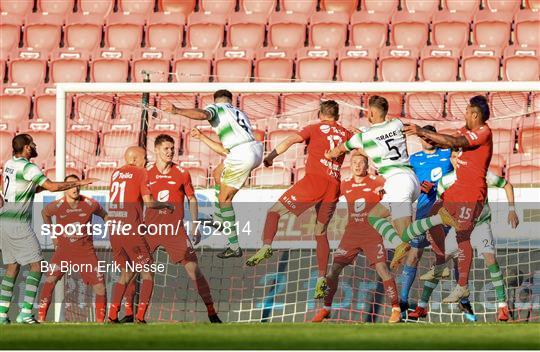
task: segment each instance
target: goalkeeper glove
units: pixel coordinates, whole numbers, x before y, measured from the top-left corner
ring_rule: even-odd
[[[427,181],[423,181],[420,188],[421,188],[421,192],[427,194],[432,190],[435,185],[434,183]]]

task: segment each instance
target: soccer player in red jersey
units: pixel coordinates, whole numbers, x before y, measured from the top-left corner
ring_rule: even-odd
[[[108,318],[110,323],[118,323],[118,313],[127,285],[136,273],[129,269],[138,265],[142,269],[140,273],[142,282],[136,319],[137,323],[146,323],[144,318],[153,290],[153,274],[148,267],[153,261],[147,244],[142,235],[140,226],[143,222],[143,204],[148,208],[173,210],[174,206],[167,202],[155,202],[148,187],[147,174],[145,167],[146,161],[146,154],[143,148],[134,146],[127,148],[124,156],[126,164],[113,172],[111,178],[109,219],[114,221],[109,232],[114,261],[122,268],[118,281],[114,284]]]
[[[341,183],[341,196],[345,197],[348,205],[348,221],[345,231],[338,248],[334,253],[334,258],[331,270],[327,277],[329,291],[324,300],[324,307],[320,309],[312,321],[321,322],[330,316],[333,298],[338,288],[339,276],[344,268],[353,263],[357,255],[362,251],[366,256],[368,261],[375,269],[383,281],[386,294],[392,306],[392,312],[388,323],[396,323],[401,320],[399,303],[396,284],[388,268],[386,252],[382,238],[374,228],[368,223],[368,212],[382,199],[381,195],[385,180],[380,176],[368,175],[368,158],[363,154],[356,152],[351,159],[353,177]]]
[[[319,118],[320,122],[306,126],[294,136],[289,137],[278,145],[264,160],[265,167],[270,167],[277,156],[287,151],[293,144],[305,142],[307,146],[307,152],[306,175],[282,195],[278,201],[268,210],[263,236],[263,247],[246,262],[247,266],[253,266],[272,256],[272,251],[271,245],[276,234],[280,217],[286,214],[291,213],[298,216],[311,207],[315,206],[317,213],[317,222],[315,228],[316,249],[319,275],[315,292],[315,298],[321,298],[325,296],[327,289],[326,278],[328,259],[330,249],[327,234],[327,226],[333,215],[340,192],[340,170],[344,159],[344,155],[331,161],[325,159],[325,152],[346,141],[351,137],[352,133],[338,123],[339,113],[339,104],[331,99],[320,104]]]
[[[175,149],[174,139],[167,134],[157,136],[154,143],[156,159],[156,163],[147,169],[148,177],[148,185],[154,199],[170,202],[175,205],[175,210],[171,213],[166,210],[148,209],[145,216],[145,224],[150,226],[160,224],[172,225],[162,233],[148,234],[144,237],[152,254],[159,246],[163,247],[168,253],[171,262],[184,265],[188,275],[195,285],[199,294],[207,308],[209,320],[213,323],[221,323],[214,307],[209,285],[198,264],[197,256],[184,227],[184,196],[188,201],[192,221],[198,219],[198,205],[189,172],[172,162]],[[126,316],[121,321],[126,322],[133,321],[132,303],[135,292],[135,280],[132,280],[125,294],[126,302]],[[193,225],[191,229],[191,235],[196,245],[201,239],[197,227]],[[169,233],[169,229],[174,231]]]
[[[107,213],[98,202],[80,194],[80,185],[64,191],[64,197],[48,204],[42,211],[43,224],[53,224],[52,218],[54,217],[56,225],[60,225],[67,231],[76,231],[75,226],[80,226],[78,232],[70,236],[66,234],[53,239],[55,252],[50,262],[51,267],[41,291],[39,301],[39,309],[38,322],[46,321],[47,312],[52,299],[52,294],[56,284],[64,275],[60,267],[62,261],[79,265],[84,269],[79,273],[86,284],[92,285],[95,296],[95,309],[96,321],[100,323],[104,322],[106,311],[106,292],[103,274],[98,269],[98,259],[95,252],[92,239],[87,224],[91,224],[93,215],[106,219]],[[81,180],[77,175],[70,175],[65,178],[65,182]]]
[[[476,96],[470,99],[465,115],[465,126],[457,131],[457,135],[453,136],[426,130],[416,125],[405,126],[405,132],[410,135],[414,134],[434,145],[459,150],[456,169],[457,181],[442,195],[442,205],[457,222],[455,226],[459,251],[458,264],[459,279],[456,287],[442,303],[454,303],[469,295],[468,284],[468,279],[473,257],[473,251],[470,241],[470,237],[476,221],[482,210],[487,194],[486,174],[492,157],[493,149],[492,133],[486,122],[491,115],[486,97],[482,96]],[[439,253],[435,268],[435,275],[441,274],[444,267],[444,231],[441,225],[431,228],[429,237],[435,251]],[[437,211],[441,203],[434,205],[432,212]]]

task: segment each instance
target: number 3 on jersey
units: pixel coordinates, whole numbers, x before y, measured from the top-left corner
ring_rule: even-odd
[[[120,208],[123,208],[124,198],[125,200],[125,193],[126,181],[121,181],[123,182],[113,182],[111,186],[111,191],[112,195],[110,200],[111,206],[116,207],[118,203],[120,204]]]

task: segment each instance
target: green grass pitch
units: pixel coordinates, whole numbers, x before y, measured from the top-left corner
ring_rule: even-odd
[[[400,324],[396,325],[380,324],[305,324],[301,323],[239,324],[232,323],[218,325],[186,323],[154,323],[145,325],[47,324],[36,326],[13,325],[0,327],[1,349],[250,349],[254,350],[263,349],[488,349],[540,349],[540,323],[521,324]]]

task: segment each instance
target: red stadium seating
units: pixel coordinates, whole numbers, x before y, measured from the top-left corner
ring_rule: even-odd
[[[27,15],[25,21],[24,42],[24,46],[33,48],[37,50],[50,51],[58,47],[60,43],[63,21],[63,17],[59,15],[34,13]]]
[[[68,120],[69,128],[73,130],[90,130],[101,131],[105,125],[107,129],[111,122],[112,115],[114,108],[114,103],[113,96],[91,94],[93,95],[75,95],[75,112],[73,120]]]
[[[73,159],[80,162],[85,162],[95,156],[98,144],[98,132],[93,130],[68,130],[66,133],[66,153]]]
[[[481,0],[442,0],[442,5],[443,9],[447,9],[451,11],[457,11],[467,13],[473,15],[480,9]]]
[[[226,22],[226,17],[222,14],[207,14],[199,12],[200,13],[192,13],[188,18],[187,41],[187,46],[196,47],[202,49],[213,50],[222,45],[224,37],[224,30]]]
[[[293,74],[293,61],[294,55],[287,49],[268,48],[257,50],[254,71],[255,81],[259,82],[280,81],[290,81]]]
[[[149,73],[150,82],[168,82],[169,80],[171,53],[165,50],[147,48],[145,49],[141,49],[135,52],[132,67],[132,77],[134,82],[143,82],[146,76],[143,72]]]
[[[155,0],[118,0],[119,10],[122,12],[126,12],[134,14],[138,14],[145,15],[154,11]]]
[[[505,0],[484,0],[484,7],[490,10],[495,10],[499,12],[502,11],[506,11],[515,12],[519,10],[522,1],[518,0],[511,1]]]
[[[214,68],[215,80],[219,82],[249,82],[250,80],[252,68],[253,53],[250,49],[227,48],[221,48],[217,50],[215,64]]]
[[[359,47],[351,47],[347,48],[343,48],[340,52],[338,57],[337,72],[336,76],[338,81],[369,82],[374,81],[375,75],[375,68],[377,57],[376,51],[377,50]]]
[[[499,76],[501,51],[499,48],[483,48],[475,46],[464,48],[462,63],[462,71],[461,76],[463,80],[478,81],[497,81]]]
[[[63,179],[59,180],[57,180],[56,175],[56,168],[54,167],[50,167],[44,170],[44,172],[45,176],[50,180],[63,181]],[[81,170],[76,168],[66,167],[65,171],[65,175],[76,175],[80,178],[82,179],[82,172]]]
[[[418,51],[415,49],[407,49],[395,47],[386,47],[381,50],[378,76],[380,80],[392,82],[399,82],[414,81],[416,77],[416,73],[418,56]]]
[[[181,47],[183,38],[185,19],[181,14],[175,13],[155,13],[148,17],[146,37],[146,46],[173,51],[175,51]]]
[[[440,0],[403,0],[402,3],[403,11],[414,12],[418,16],[425,17],[430,19],[437,10],[438,12],[439,4]]]
[[[271,131],[277,128],[276,118],[279,112],[279,94],[242,94],[240,97],[240,103],[239,107],[248,117],[253,128],[267,130]]]
[[[323,100],[331,99],[336,101],[339,105],[339,122],[347,127],[356,127],[359,119],[362,106],[362,97],[360,94],[338,93],[332,93],[323,95]]]
[[[96,167],[91,167],[87,170],[86,174],[86,178],[97,178],[99,181],[92,184],[93,186],[98,187],[110,187],[110,182],[112,174],[118,166],[112,167],[98,166],[94,166]]]
[[[493,153],[502,155],[506,156],[512,154],[514,150],[516,140],[515,139],[516,135],[514,126],[512,126],[512,120],[508,119],[492,119],[488,120],[488,124],[490,127],[492,132],[493,144]]]
[[[114,6],[115,0],[79,0],[78,4],[80,12],[94,14],[101,16],[103,18],[107,17],[113,10]]]
[[[90,78],[92,82],[126,82],[129,77],[129,56],[126,52],[115,50],[111,50],[103,48],[103,49],[98,50],[94,56],[94,60],[90,64],[91,71]]]
[[[0,14],[0,57],[5,60],[7,60],[10,52],[17,49],[20,39],[20,33],[21,29],[22,21],[18,18],[9,14]]]
[[[18,55],[12,57],[9,67],[9,81],[13,83],[17,83],[24,86],[36,86],[44,82],[46,76],[47,58],[42,52],[22,49],[23,50],[18,51]]]
[[[234,11],[236,4],[236,0],[200,0],[199,4],[200,8],[199,11],[208,12],[215,14],[223,14],[227,15]]]
[[[32,12],[34,5],[34,0],[2,0],[0,3],[0,12],[5,12],[12,16],[14,15],[18,17],[23,17],[28,14]]]
[[[1,159],[3,163],[12,157],[12,140],[15,135],[13,132],[0,129],[0,161]],[[2,122],[0,120],[0,127]]]
[[[299,50],[297,54],[296,76],[298,80],[303,81],[319,82],[332,81],[334,76],[334,64],[336,57],[336,53],[332,50],[316,48],[305,48]]]
[[[317,94],[299,94],[293,93],[291,94],[284,94],[282,98],[282,116],[277,120],[278,128],[285,129],[295,129],[302,127],[306,124],[311,123],[317,120],[321,96]]]
[[[117,49],[130,51],[138,48],[141,46],[143,31],[143,27],[145,23],[145,17],[141,14],[131,14],[113,13],[107,17],[105,32],[105,45],[109,47],[113,47]]]
[[[378,95],[383,97],[387,99],[389,105],[388,116],[391,117],[399,117],[402,115],[403,103],[403,97],[401,93],[371,93],[365,95],[363,99],[365,105],[365,109],[368,109],[369,105],[369,98],[374,95]]]
[[[244,13],[240,12],[238,13],[234,13],[229,17],[228,36],[228,42],[230,46],[252,49],[262,48],[265,40],[265,33],[267,17],[266,13]]]
[[[141,128],[141,116],[143,111],[142,104],[142,94],[126,94],[124,95],[119,95],[116,102],[114,119],[111,120],[110,130],[115,131],[139,131]],[[149,106],[154,106],[154,96],[150,96]]]
[[[513,81],[535,81],[540,80],[540,61],[539,57],[540,53],[540,49],[535,48],[512,46],[505,50],[503,62],[503,79]]]
[[[538,28],[540,27],[540,14],[538,10],[534,11],[530,10],[524,10],[517,12],[515,18],[515,43],[522,45],[526,45],[536,47],[540,47],[540,37]]]
[[[412,47],[420,49],[424,47],[428,42],[429,24],[429,19],[424,17],[420,17],[416,14],[403,11],[399,12],[396,12],[392,18],[391,43],[393,45],[399,45],[407,47]]]
[[[515,165],[517,166],[512,166],[507,169],[507,177],[508,181],[514,185],[525,184],[538,184],[538,180],[540,179],[540,166],[525,166]]]
[[[18,131],[26,127],[30,114],[31,98],[29,95],[19,94],[0,94],[0,130],[13,132]]]
[[[443,118],[444,106],[444,94],[440,93],[412,93],[406,95],[405,106],[406,115],[408,118],[422,120],[438,120]]]
[[[469,39],[470,27],[470,17],[466,13],[458,12],[441,11],[436,13],[433,18],[433,22],[432,39],[431,43],[435,45],[443,45],[447,47],[458,48],[462,48],[467,45]]]
[[[349,14],[349,15],[353,13],[358,7],[358,0],[351,1],[349,0],[321,0],[321,10],[325,11],[344,12]]]
[[[535,116],[530,116],[522,119],[522,123],[519,132],[518,140],[519,146],[519,151],[522,153],[531,153],[536,159],[538,154],[540,151],[540,114],[536,114]]]
[[[492,157],[491,162],[489,166],[489,171],[490,171],[498,175],[503,175],[503,170],[506,162],[504,156],[497,154],[493,154]]]
[[[364,11],[379,13],[383,13],[386,14],[387,22],[388,23],[393,15],[397,11],[399,4],[399,0],[361,0],[361,10]]]
[[[525,1],[526,5],[526,8],[533,9],[540,9],[540,0],[527,0]]]
[[[519,121],[520,115],[524,115],[527,113],[528,99],[528,93],[524,92],[495,92],[490,94],[489,99],[491,110],[491,116],[490,120],[500,117],[508,117],[513,116],[512,121],[513,122]]]
[[[267,16],[276,9],[277,0],[240,0],[240,11],[245,12],[261,13]]]
[[[307,14],[308,16],[312,15],[315,11],[317,6],[317,0],[304,0],[300,1],[296,0],[280,0],[281,7],[281,11],[288,12]]]
[[[88,64],[89,56],[81,51],[73,50],[58,50],[53,53],[49,72],[49,80],[51,83],[66,82],[85,82],[88,72]]]
[[[170,131],[173,130],[189,130],[193,121],[189,119],[180,119],[165,112],[158,114],[158,118],[149,120],[149,129],[154,130]],[[166,110],[170,108],[172,104],[173,104],[179,107],[190,108],[194,108],[196,105],[196,96],[193,94],[182,94],[178,93],[176,94],[164,94],[160,96],[157,101],[157,107],[161,110]]]
[[[195,10],[196,0],[158,0],[159,10],[167,12],[180,13],[187,17],[191,13]]]
[[[5,61],[0,59],[0,82],[3,83],[4,81],[5,76],[6,78],[5,72],[6,74],[6,63]]]
[[[428,46],[423,49],[420,61],[418,74],[420,80],[439,82],[450,81],[456,81],[458,74],[459,51],[456,49],[432,46]]]
[[[305,144],[299,143],[292,146],[284,153],[274,160],[274,166],[281,165],[290,168],[297,166],[303,165],[304,159],[303,157],[304,155]],[[274,131],[270,131],[268,135],[268,150],[272,150],[283,141],[287,138],[296,134],[301,127],[297,129],[278,129]],[[303,124],[307,126],[307,123]]]
[[[488,10],[484,10],[478,12],[475,16],[473,27],[473,43],[479,45],[484,45],[490,47],[497,47],[504,49],[509,44],[511,28],[511,24],[513,17],[513,13],[509,12],[492,12]]]
[[[197,160],[202,160],[206,161],[209,165],[214,166],[219,164],[221,160],[220,156],[209,148],[206,144],[202,143],[200,140],[192,138],[189,134],[186,134],[185,139],[185,144],[184,155],[189,155],[193,156]],[[216,141],[220,140],[219,139],[216,133],[211,130],[207,123],[197,126],[206,136]]]
[[[318,46],[330,49],[338,49],[344,46],[347,38],[347,32],[349,21],[349,14],[342,12],[315,12],[310,20],[310,46]]]
[[[372,48],[372,47],[379,48],[385,45],[387,41],[388,25],[388,14],[379,12],[370,13],[363,11],[353,13],[351,18],[350,33],[350,41],[351,45]]]
[[[308,15],[300,13],[290,13],[278,12],[271,15],[269,19],[268,40],[268,45],[283,48],[296,49],[304,46],[304,44],[306,37],[306,24],[308,21]]]
[[[104,23],[102,15],[98,14],[83,14],[78,13],[70,15],[66,18],[65,39],[66,46],[75,48],[92,52],[98,48],[101,42],[102,36],[102,27]]]
[[[37,0],[37,12],[45,12],[50,14],[54,14],[62,16],[65,16],[73,12],[75,0]]]
[[[53,87],[50,93],[47,88],[42,88],[36,95],[33,107],[33,119],[29,121],[27,128],[34,130],[55,130],[56,112],[56,98]],[[70,116],[71,110],[71,96],[66,102],[66,116]]]
[[[208,170],[205,168],[200,167],[196,167],[182,166],[182,164],[180,164],[181,167],[185,167],[190,174],[193,187],[197,187],[206,188],[208,185]]]
[[[101,155],[108,157],[117,158],[122,158],[127,147],[132,146],[138,146],[139,132],[131,131],[110,131],[103,133],[102,137],[100,151],[101,149]]]
[[[212,56],[210,51],[192,48],[187,48],[181,50],[175,54],[173,65],[173,81],[178,82],[208,82],[211,74],[211,64]]]
[[[466,108],[469,103],[470,98],[477,95],[481,93],[467,92],[469,93],[453,92],[448,94],[447,103],[447,119],[454,120],[463,120],[465,114]]]
[[[55,136],[54,132],[47,131],[33,130],[29,130],[25,131],[22,131],[22,133],[26,133],[31,135],[35,144],[37,145],[38,156],[33,159],[33,162],[37,165],[41,167],[49,160],[54,157]]]
[[[252,178],[251,183],[253,186],[266,187],[282,186],[291,184],[292,174],[290,169],[282,166],[273,166],[269,168],[261,167],[254,170],[252,174]]]

